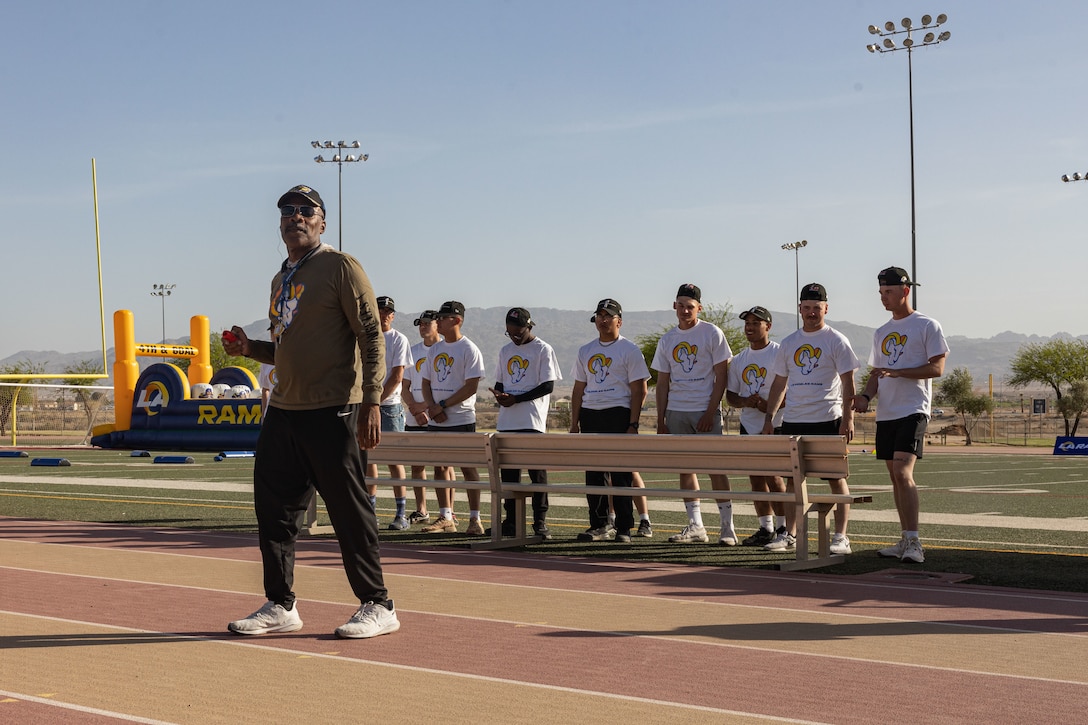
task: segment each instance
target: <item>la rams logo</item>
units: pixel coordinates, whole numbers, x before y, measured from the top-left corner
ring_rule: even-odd
[[[745,367],[741,374],[742,380],[748,387],[748,395],[757,394],[763,386],[766,379],[767,372],[765,367],[761,367],[753,363]]]
[[[417,373],[421,372],[426,362],[427,358],[425,357],[421,357],[415,361],[415,369]]]
[[[290,327],[297,312],[300,299],[304,292],[305,284],[289,284],[286,296],[283,295],[282,287],[277,292],[272,303],[272,313],[279,321],[280,332]]]
[[[142,389],[136,403],[136,407],[145,409],[148,416],[154,416],[163,408],[167,407],[169,403],[169,393],[167,388],[162,382],[156,381],[152,381]]]
[[[589,372],[593,377],[596,383],[603,383],[607,377],[612,360],[611,358],[606,356],[602,353],[598,353],[590,358],[588,365]]]
[[[691,345],[686,341],[678,344],[672,351],[672,356],[675,362],[677,362],[685,373],[690,373],[694,367],[697,361],[698,345]]]
[[[884,355],[888,357],[890,365],[894,366],[904,350],[908,337],[897,332],[890,332],[884,339],[881,344],[881,350]]]
[[[437,382],[443,382],[449,377],[452,372],[454,364],[453,358],[446,353],[441,353],[434,360],[433,368],[437,378]]]
[[[529,366],[529,361],[518,355],[514,355],[508,360],[506,368],[512,382],[517,384],[524,378]]]
[[[819,360],[822,353],[822,348],[814,348],[810,345],[806,344],[796,350],[794,356],[794,362],[796,366],[800,368],[803,375],[808,375],[819,366]]]

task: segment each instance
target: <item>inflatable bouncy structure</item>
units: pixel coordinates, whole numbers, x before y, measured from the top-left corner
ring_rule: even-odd
[[[237,394],[260,389],[252,371],[241,367],[227,367],[213,374],[207,347],[210,336],[209,320],[204,316],[193,316],[190,321],[190,341],[200,341],[200,346],[135,343],[133,313],[127,309],[114,312],[115,360],[113,368],[115,416],[114,423],[94,427],[91,443],[95,446],[113,449],[148,449],[198,451],[254,450],[261,422],[261,401],[259,397],[192,398],[191,391],[199,384],[198,390],[228,389]],[[182,358],[191,359],[187,375],[176,365],[163,362],[152,364],[140,374],[136,356]]]

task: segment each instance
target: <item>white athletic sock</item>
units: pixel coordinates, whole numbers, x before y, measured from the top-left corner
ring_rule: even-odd
[[[469,515],[470,519],[478,519],[480,518],[480,514],[479,510],[470,510]]]
[[[762,529],[771,531],[775,531],[774,521],[774,517],[770,515],[766,516],[760,516],[758,520],[759,526]]]
[[[726,531],[733,531],[732,509],[732,505],[731,501],[720,501],[718,504],[718,508],[721,521],[721,528]]]
[[[780,516],[775,516],[775,531],[779,528],[784,528],[786,525],[786,519],[784,515]]]
[[[440,518],[443,518],[453,520],[453,512],[451,508],[439,508],[439,514]]]
[[[640,521],[644,520],[645,521],[649,522],[650,520],[648,513],[642,513],[644,514],[640,514]]]
[[[704,527],[704,526],[701,514],[701,503],[698,499],[694,501],[685,502],[685,506],[690,523],[700,528]]]
[[[908,540],[911,538],[919,538],[919,531],[902,531],[903,539]]]

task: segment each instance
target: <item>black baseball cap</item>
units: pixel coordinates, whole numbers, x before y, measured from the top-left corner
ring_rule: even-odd
[[[388,309],[395,312],[395,303],[392,297],[386,296],[379,296],[376,300],[379,309],[384,308]]]
[[[413,321],[413,326],[419,326],[421,322],[428,321],[434,321],[436,318],[438,313],[434,310],[426,310],[420,314],[420,316]]]
[[[828,299],[826,291],[822,284],[812,283],[802,287],[799,297],[800,301],[812,300],[817,301],[827,301]]]
[[[277,208],[284,206],[287,199],[293,195],[301,196],[320,208],[324,211],[325,205],[319,193],[310,187],[305,185],[296,185],[282,195],[277,202]]]
[[[698,286],[690,283],[685,283],[680,286],[675,297],[686,297],[691,298],[701,303],[701,291]]]
[[[465,313],[465,308],[463,304],[457,301],[445,301],[440,307],[436,315],[455,315],[464,317]]]
[[[622,307],[618,301],[610,298],[606,298],[599,301],[596,308],[596,312],[605,312],[613,316],[622,318]],[[590,318],[591,323],[596,321],[596,313]]]
[[[506,323],[515,325],[521,327],[526,327],[530,328],[535,325],[528,310],[520,307],[513,307],[507,313],[505,319]]]
[[[878,275],[878,283],[882,286],[914,286],[909,277],[908,273],[902,268],[892,266],[882,270]]]
[[[772,315],[764,306],[755,306],[739,314],[739,318],[742,320],[746,320],[751,317],[770,323],[772,322]]]

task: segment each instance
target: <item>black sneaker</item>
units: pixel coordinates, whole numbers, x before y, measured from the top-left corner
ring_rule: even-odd
[[[742,542],[742,546],[764,546],[772,541],[775,537],[775,532],[764,528],[760,528],[752,535],[746,538]]]
[[[533,523],[533,531],[535,535],[541,536],[543,540],[547,541],[552,539],[551,532],[544,521],[538,521]]]
[[[634,534],[634,536],[646,538],[652,538],[653,532],[650,521],[647,519],[641,519],[638,527]]]
[[[616,530],[613,540],[620,543],[631,543],[631,537],[630,530]]]
[[[609,541],[615,539],[616,530],[613,525],[607,523],[598,528],[588,530],[582,533],[579,533],[576,537],[578,541],[586,542]]]

